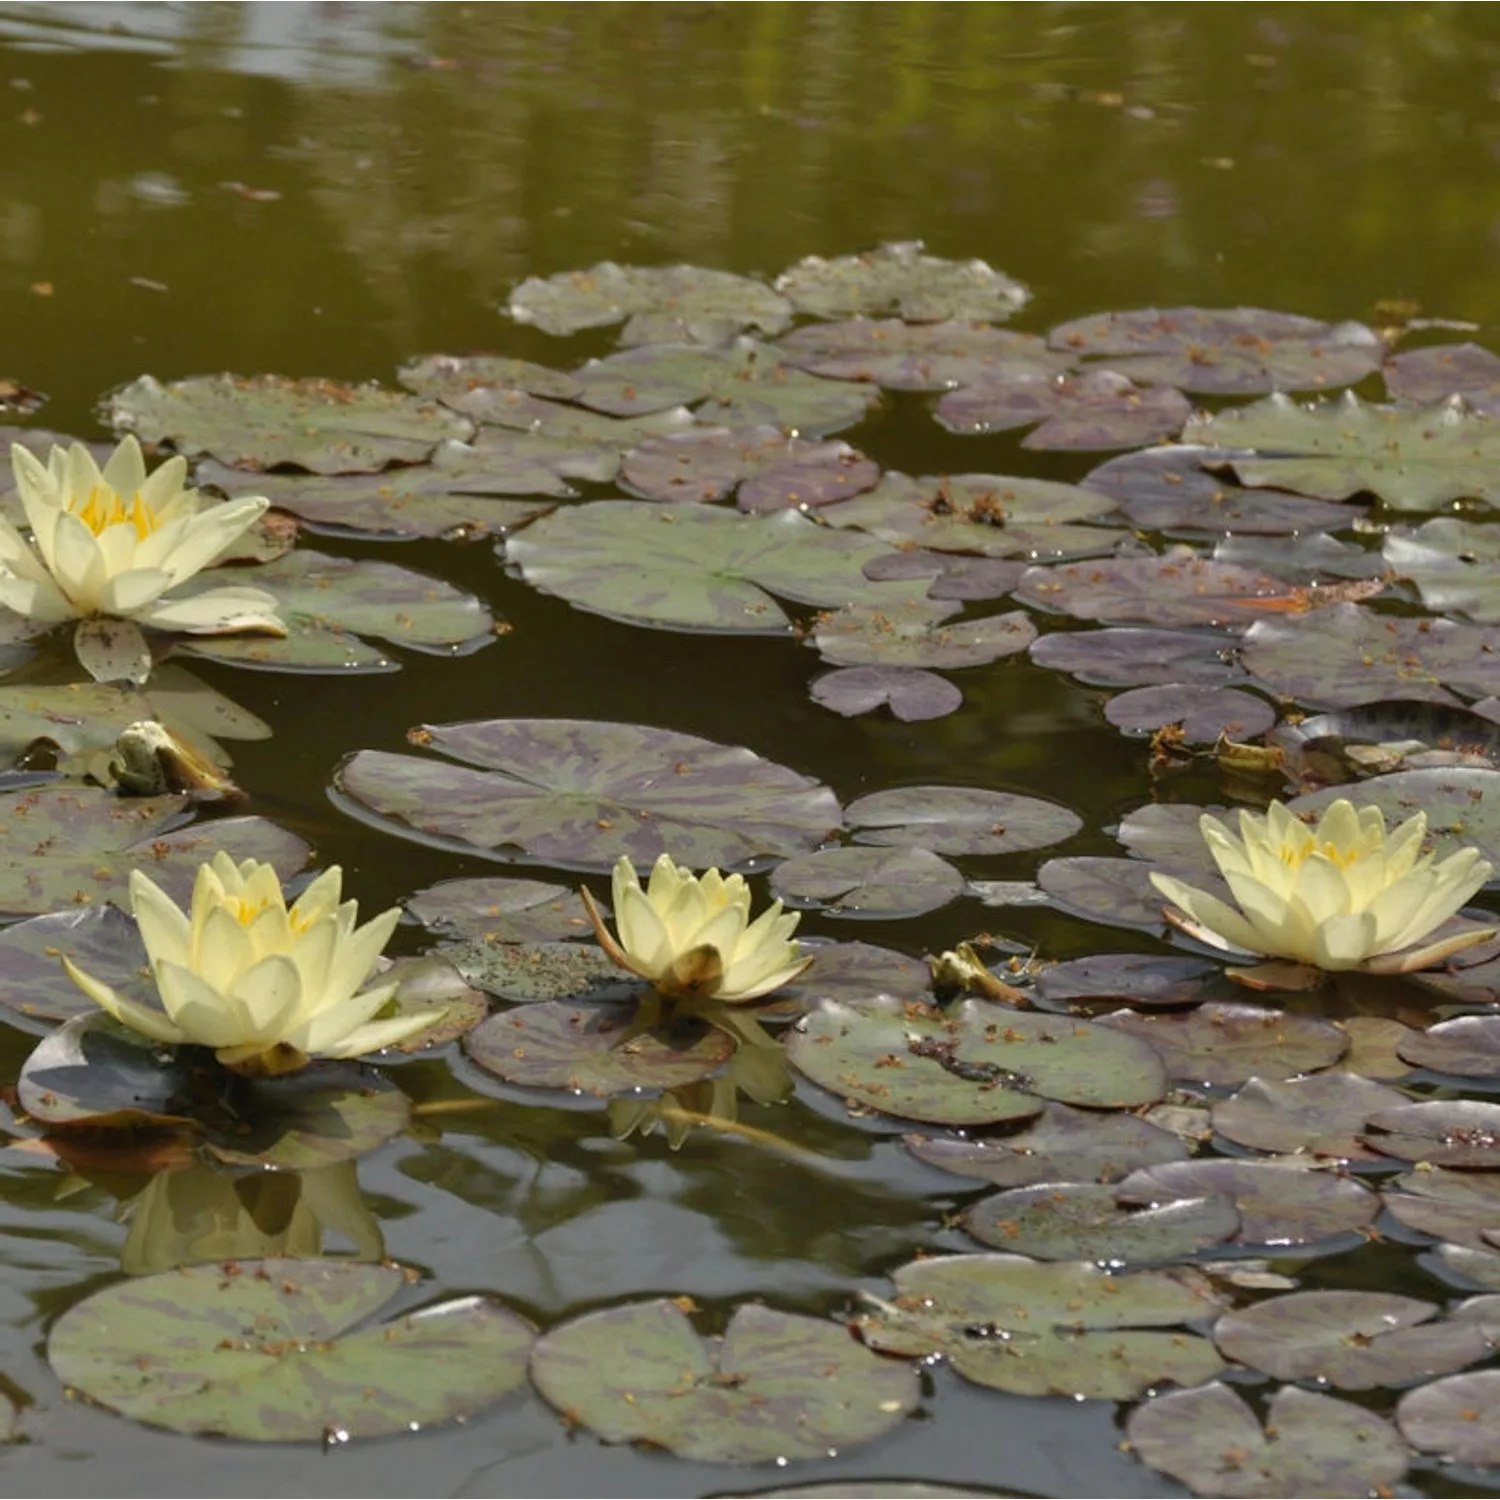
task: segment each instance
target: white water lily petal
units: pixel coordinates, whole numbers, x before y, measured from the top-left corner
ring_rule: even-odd
[[[61,961],[69,976],[87,996],[122,1024],[154,1040],[168,1044],[178,1044],[186,1039],[165,1013],[150,1009],[129,998],[120,995],[110,986],[79,969],[65,955]]]

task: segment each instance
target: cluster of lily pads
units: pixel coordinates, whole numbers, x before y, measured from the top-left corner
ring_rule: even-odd
[[[1003,273],[896,245],[759,279],[702,269],[603,266],[519,285],[509,315],[559,338],[623,323],[619,351],[558,368],[498,355],[426,356],[398,371],[400,390],[273,377],[142,378],[104,398],[115,455],[27,426],[0,543],[0,742],[18,764],[45,741],[57,769],[17,768],[0,797],[0,1006],[41,1039],[15,1084],[33,1146],[75,1163],[125,1148],[164,1165],[135,1207],[123,1281],[76,1303],[53,1327],[48,1358],[67,1386],[127,1416],[177,1430],[276,1440],[398,1431],[475,1412],[525,1383],[599,1436],[730,1463],[819,1456],[888,1432],[920,1403],[919,1363],[941,1358],[980,1387],[1126,1402],[1133,1452],[1202,1495],[1355,1494],[1395,1486],[1417,1461],[1500,1467],[1490,1409],[1500,1305],[1500,1106],[1482,1097],[1500,1072],[1500,942],[1465,906],[1500,864],[1500,605],[1490,511],[1500,500],[1500,357],[1476,345],[1254,309],[1146,309],[1075,319],[1040,335],[1002,328],[1028,294]],[[1011,787],[898,785],[854,799],[753,751],[646,724],[531,718],[417,726],[410,754],[361,749],[332,772],[337,806],[395,835],[502,862],[613,876],[612,910],[562,884],[503,876],[442,881],[403,903],[434,945],[382,968],[394,911],[358,927],[332,870],[285,903],[311,850],[293,833],[227,805],[225,740],[271,730],[187,673],[182,657],[277,671],[394,671],[393,647],[447,654],[490,645],[499,627],[484,601],[400,565],[315,552],[301,534],[493,542],[508,577],[629,626],[800,637],[826,665],[808,692],[835,713],[938,719],[964,701],[951,678],[1022,654],[1093,689],[1099,715],[1138,740],[1156,791],[1113,830],[1124,853],[1039,856],[1032,881],[992,881],[986,860],[1066,847],[1084,828],[1071,808]],[[549,1089],[597,1099],[615,1136],[730,1131],[758,1150],[801,1152],[764,1108],[801,1096],[903,1139],[981,1251],[915,1259],[847,1305],[848,1326],[746,1303],[710,1338],[687,1298],[627,1302],[539,1331],[493,1296],[420,1308],[359,1195],[355,1160],[410,1126],[408,1098],[365,1054],[454,1044],[503,1098]],[[792,941],[796,910],[897,922],[968,899],[996,912],[1036,904],[1130,934],[1125,951],[985,964],[971,945],[923,961],[861,941]],[[1115,453],[1074,484],[987,471],[907,476],[837,438],[890,402],[922,403],[951,434],[1028,431],[1022,449]],[[1463,1300],[1301,1286],[1303,1268],[1387,1237],[1424,1245],[1418,1266]],[[1272,812],[1229,827],[1174,796],[1206,775],[1222,800]],[[716,870],[766,872],[776,905],[753,923],[748,885]],[[318,1259],[325,1228],[354,1245],[354,1258]],[[147,479],[137,444],[177,456]],[[144,782],[129,753],[154,723]],[[87,676],[58,682],[58,643]]]

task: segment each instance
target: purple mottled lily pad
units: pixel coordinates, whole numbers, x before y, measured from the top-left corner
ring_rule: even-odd
[[[582,720],[503,719],[435,726],[417,731],[417,742],[465,764],[378,751],[358,751],[336,774],[337,789],[349,803],[408,837],[449,839],[497,858],[528,858],[568,868],[609,869],[622,853],[648,868],[663,851],[693,868],[740,866],[757,855],[788,856],[817,845],[842,822],[838,805],[828,788],[744,749],[644,726]]]
[[[1071,914],[1113,925],[1136,927],[1159,933],[1167,928],[1162,913],[1165,901],[1149,882],[1150,866],[1139,860],[1101,856],[1066,856],[1045,861],[1038,871],[1037,882],[1056,907]]]
[[[1489,1170],[1500,1168],[1500,1104],[1476,1100],[1453,1099],[1449,1100],[1425,1100],[1384,1109],[1369,1117],[1364,1141],[1382,1154],[1435,1166]]]
[[[1500,1077],[1500,1016],[1463,1016],[1438,1023],[1424,1031],[1412,1031],[1403,1040],[1399,1048],[1400,1056],[1411,1065],[1464,1077],[1491,1078]]]
[[[1436,1454],[1448,1462],[1483,1467],[1500,1465],[1500,1430],[1490,1418],[1500,1398],[1500,1370],[1494,1369],[1451,1375],[1405,1393],[1396,1406],[1395,1419],[1401,1434],[1412,1446],[1425,1453]]]
[[[865,567],[866,577],[878,581],[932,578],[927,594],[928,599],[971,601],[999,598],[1010,592],[1025,571],[1026,563],[995,558],[962,556],[923,548],[912,548],[872,559]]]
[[[948,623],[956,607],[911,598],[886,604],[854,604],[818,618],[810,639],[825,661],[841,666],[881,666],[952,669],[983,665],[1026,650],[1036,635],[1036,628],[1023,610]]]
[[[914,844],[941,854],[997,854],[1019,852],[1060,842],[1080,831],[1083,822],[1074,812],[1053,802],[1014,794],[970,787],[911,786],[869,794],[848,805],[844,817],[858,842],[883,845]]]
[[[795,489],[804,468],[810,504],[825,504],[857,495],[878,480],[878,468],[841,441],[817,442],[785,434],[779,427],[761,425],[734,429],[722,425],[649,439],[626,454],[622,466],[621,481],[631,493],[657,501],[701,503],[726,498],[746,480],[769,474],[764,493]],[[773,507],[746,505],[746,509]]]
[[[1243,1084],[1253,1077],[1281,1080],[1334,1065],[1348,1049],[1348,1037],[1328,1020],[1240,1002],[1209,1002],[1190,1011],[1141,1014],[1125,1009],[1099,1018],[1099,1024],[1115,1027],[1148,1041],[1163,1056],[1173,1078],[1203,1084]]]
[[[581,388],[574,375],[519,358],[483,354],[460,356],[438,354],[409,360],[398,369],[397,378],[400,384],[416,394],[443,401],[462,397],[479,388],[495,388],[515,390],[554,400],[575,399]]]
[[[59,1379],[91,1400],[134,1420],[178,1432],[254,1441],[315,1443],[335,1432],[360,1439],[471,1416],[524,1384],[534,1328],[490,1296],[466,1297],[368,1326],[369,1320],[409,1286],[402,1266],[337,1260],[244,1261],[230,1277],[222,1264],[195,1266],[111,1285],[71,1306],[50,1330],[47,1359]]]
[[[1275,1154],[1301,1154],[1317,1158],[1364,1161],[1381,1159],[1361,1139],[1366,1120],[1377,1111],[1406,1103],[1405,1094],[1342,1069],[1283,1079],[1252,1077],[1231,1097],[1213,1104],[1212,1121],[1216,1133],[1239,1145]]]
[[[1060,1005],[1079,1001],[1122,1000],[1133,1006],[1166,1007],[1195,1005],[1215,995],[1224,985],[1220,963],[1185,957],[1138,954],[1105,954],[1050,964],[1036,978],[1037,994],[1050,1003]]]
[[[867,942],[803,943],[803,952],[815,956],[812,966],[799,977],[775,992],[775,1010],[799,1013],[821,1000],[856,1001],[878,994],[927,1002],[930,998],[930,974],[927,964],[896,951]]]
[[[1192,405],[1180,391],[1166,385],[1139,385],[1114,369],[1092,369],[1078,375],[1025,375],[1002,380],[992,375],[984,381],[949,392],[938,400],[936,415],[939,423],[953,432],[987,434],[1039,423],[1023,441],[1024,448],[1085,451],[1134,448],[1176,435],[1192,413]]]
[[[662,1299],[607,1308],[556,1326],[538,1342],[531,1359],[531,1377],[546,1401],[608,1443],[641,1442],[692,1461],[748,1464],[817,1458],[883,1435],[918,1405],[922,1387],[915,1367],[880,1358],[859,1344],[837,1321],[782,1313],[754,1302],[736,1309],[722,1338],[702,1339],[677,1299]]]
[[[919,324],[896,319],[857,319],[808,325],[783,336],[778,344],[789,363],[824,377],[871,382],[887,389],[909,391],[942,391],[994,377],[1060,374],[1070,366],[1069,356],[1050,351],[1039,336],[1014,332],[978,322],[955,320]]]
[[[441,405],[417,396],[387,391],[373,385],[349,386],[326,380],[291,380],[276,376],[241,377],[227,374],[189,378],[164,384],[148,374],[109,394],[104,404],[106,418],[117,431],[134,432],[144,444],[166,444],[187,456],[206,454],[243,469],[269,469],[286,463],[320,474],[375,472],[392,463],[419,463],[429,458],[439,443],[448,439],[466,440],[474,431],[471,421]]]
[[[770,466],[743,481],[737,493],[736,502],[741,511],[756,514],[788,508],[806,510],[842,501],[874,486],[879,478],[879,467],[841,443],[825,443],[817,446],[824,451],[820,455],[788,460]]]
[[[1128,1400],[1159,1383],[1199,1384],[1223,1367],[1210,1342],[1180,1326],[1213,1316],[1222,1305],[1207,1279],[1189,1270],[1146,1270],[1114,1275],[1089,1262],[1040,1263],[1018,1255],[979,1254],[924,1258],[901,1266],[892,1274],[898,1295],[892,1300],[868,1298],[873,1308],[857,1320],[858,1334],[874,1349],[921,1359],[942,1353],[967,1380],[1014,1394]]]
[[[1458,1170],[1424,1164],[1423,1169],[1403,1174],[1387,1184],[1381,1193],[1386,1209],[1407,1228],[1488,1254],[1495,1248],[1489,1236],[1500,1227],[1500,1176],[1488,1171]]]
[[[1218,872],[1201,831],[1203,809],[1194,804],[1146,802],[1122,817],[1115,830],[1119,842],[1137,857],[1171,869],[1173,873],[1197,879],[1204,876],[1218,878]],[[1233,825],[1238,820],[1217,809]]]
[[[1265,1428],[1245,1399],[1228,1386],[1216,1382],[1155,1397],[1131,1412],[1125,1429],[1132,1448],[1146,1465],[1172,1476],[1196,1495],[1221,1497],[1225,1500],[1276,1500],[1283,1496],[1334,1497],[1391,1491],[1407,1472],[1409,1459],[1405,1444],[1388,1421],[1354,1404],[1287,1385],[1276,1392],[1266,1409]]]
[[[593,929],[578,895],[569,888],[539,881],[496,877],[445,880],[416,893],[403,904],[407,913],[423,925],[445,935],[479,939],[496,943],[536,943],[589,935]]]
[[[1382,372],[1388,393],[1393,400],[1426,404],[1440,402],[1449,396],[1458,395],[1476,412],[1492,416],[1500,412],[1500,354],[1471,342],[1431,346],[1398,352],[1387,362]]]
[[[1233,533],[1239,535],[1299,533],[1347,527],[1366,512],[1365,507],[1319,501],[1291,493],[1241,488],[1210,471],[1210,466],[1221,468],[1235,458],[1254,456],[1247,452],[1182,445],[1171,445],[1116,456],[1088,473],[1081,485],[1112,496],[1132,525],[1143,530],[1192,535]]]
[[[1086,683],[1122,687],[1176,684],[1213,689],[1245,678],[1245,672],[1233,661],[1234,640],[1222,634],[1124,627],[1077,632],[1055,632],[1039,637],[1029,649],[1035,663],[1071,674]]]
[[[1229,464],[1241,483],[1254,487],[1275,487],[1334,501],[1369,492],[1397,511],[1436,511],[1463,497],[1500,502],[1500,429],[1453,400],[1422,407],[1369,405],[1348,392],[1342,399],[1301,405],[1278,393],[1251,405],[1193,417],[1181,433],[1184,442],[1255,450],[1257,457],[1233,459]]]
[[[928,1164],[965,1177],[976,1178],[1002,1188],[1023,1187],[1045,1182],[1114,1182],[1140,1167],[1187,1158],[1187,1144],[1178,1136],[1130,1113],[1084,1110],[1049,1102],[1039,1116],[1017,1132],[981,1138],[906,1136],[904,1143],[912,1154]]]
[[[1493,624],[1500,620],[1500,586],[1495,581],[1500,548],[1490,527],[1452,517],[1435,517],[1410,532],[1388,532],[1381,551],[1394,574],[1415,584],[1427,608],[1448,615],[1458,613],[1479,624]]]
[[[801,312],[827,319],[864,315],[895,314],[913,322],[936,322],[955,319],[1005,321],[1030,298],[1025,287],[978,259],[955,261],[927,256],[920,241],[886,243],[868,252],[831,259],[810,255],[778,276],[775,286]]]
[[[1242,1221],[1234,1242],[1244,1245],[1305,1246],[1360,1231],[1374,1220],[1380,1209],[1380,1196],[1356,1181],[1288,1162],[1266,1162],[1225,1159],[1202,1159],[1161,1164],[1132,1172],[1114,1189],[1123,1203],[1154,1204],[1218,1195],[1234,1200]]]
[[[903,722],[914,722],[945,717],[963,705],[963,692],[947,679],[924,669],[894,666],[864,666],[837,669],[814,678],[809,690],[812,700],[846,717],[873,712],[887,705],[894,717]]]
[[[852,847],[825,849],[793,857],[778,865],[771,875],[772,893],[790,906],[818,908],[833,916],[892,919],[916,916],[938,909],[964,894],[965,879],[953,865],[925,848],[905,846],[884,848]]]
[[[1110,698],[1104,706],[1105,717],[1118,728],[1143,734],[1173,723],[1180,727],[1183,739],[1187,744],[1212,744],[1224,735],[1241,743],[1268,731],[1276,723],[1276,710],[1262,699],[1234,688],[1206,688],[1197,684],[1169,683],[1137,688]]]
[[[1173,1262],[1234,1237],[1239,1227],[1239,1214],[1230,1200],[1217,1194],[1195,1199],[1177,1199],[1158,1206],[1132,1208],[1119,1203],[1109,1185],[1052,1181],[1013,1189],[978,1200],[963,1216],[963,1227],[978,1240],[1001,1250],[1043,1260],[1093,1260],[1114,1265]]]

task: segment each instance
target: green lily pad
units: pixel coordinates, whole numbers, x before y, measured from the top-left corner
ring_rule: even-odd
[[[1110,367],[1145,383],[1176,385],[1195,392],[1219,395],[1323,389],[1353,384],[1379,369],[1386,345],[1373,330],[1357,322],[1330,324],[1309,318],[1255,308],[1214,309],[1179,307],[1165,310],[1153,308],[1097,314],[1060,325],[1048,334],[1051,347],[1073,354],[1107,357]]]
[[[1365,1142],[1384,1155],[1435,1166],[1492,1170],[1500,1167],[1500,1104],[1487,1101],[1458,1099],[1431,1099],[1387,1108],[1369,1116]]]
[[[1124,731],[1145,734],[1170,724],[1179,727],[1184,742],[1191,745],[1214,744],[1223,736],[1241,743],[1259,737],[1275,725],[1277,717],[1275,708],[1260,698],[1236,688],[1210,688],[1188,683],[1170,683],[1136,688],[1111,697],[1104,705],[1104,718]]]
[[[1107,552],[1119,539],[1116,531],[1076,523],[1108,515],[1115,507],[1109,497],[1074,486],[1040,479],[973,473],[915,478],[889,471],[872,491],[823,509],[820,518],[832,526],[860,528],[898,548],[968,553],[987,558],[1025,557],[1032,560]]]
[[[1226,536],[1215,542],[1212,554],[1215,561],[1270,573],[1300,587],[1290,591],[1288,601],[1271,607],[1293,613],[1326,606],[1344,597],[1357,599],[1374,598],[1384,593],[1391,580],[1390,570],[1378,552],[1371,551],[1354,541],[1342,542],[1324,532],[1316,531],[1302,534]],[[1342,588],[1335,580],[1351,580]],[[1353,524],[1352,517],[1343,524]]]
[[[901,1266],[893,1274],[898,1296],[890,1302],[870,1298],[876,1309],[858,1319],[858,1333],[872,1348],[913,1357],[947,1356],[966,1380],[1019,1395],[1064,1395],[1126,1401],[1163,1382],[1197,1385],[1224,1367],[1209,1341],[1179,1326],[1216,1314],[1221,1304],[1206,1279],[1189,1270],[1148,1270],[1116,1275],[1087,1262],[1043,1264],[1015,1255],[980,1254],[924,1258]]]
[[[104,416],[117,431],[134,432],[144,444],[167,444],[188,457],[207,453],[226,464],[254,470],[289,464],[320,474],[375,472],[392,463],[421,463],[445,439],[467,440],[474,431],[471,421],[433,402],[370,385],[350,386],[327,380],[291,380],[276,376],[241,377],[225,374],[162,383],[148,374],[111,393],[104,401]]]
[[[1082,828],[1082,820],[1068,808],[1041,799],[972,787],[913,786],[869,794],[848,805],[845,820],[860,843],[885,845],[912,844],[942,854],[1004,854],[1040,848],[1070,838]]]
[[[1394,1418],[1403,1438],[1419,1451],[1439,1455],[1447,1462],[1486,1467],[1500,1464],[1500,1434],[1487,1418],[1500,1394],[1500,1370],[1487,1370],[1449,1376],[1405,1393],[1397,1404]]]
[[[1330,1067],[1343,1056],[1349,1045],[1347,1034],[1323,1018],[1245,1003],[1211,1001],[1189,1011],[1139,1013],[1124,1009],[1099,1018],[1100,1025],[1121,1029],[1150,1043],[1164,1058],[1173,1078],[1204,1084],[1241,1084],[1253,1077],[1278,1080]]]
[[[1492,1078],[1500,1075],[1500,1015],[1459,1017],[1438,1023],[1424,1031],[1413,1031],[1403,1039],[1398,1050],[1401,1058],[1414,1066],[1463,1077]]]
[[[408,1286],[402,1267],[335,1260],[266,1260],[194,1267],[114,1284],[74,1305],[52,1326],[47,1359],[60,1382],[130,1419],[179,1432],[278,1442],[374,1437],[470,1416],[523,1385],[534,1329],[492,1297],[471,1296],[411,1312],[373,1326],[362,1326]]]
[[[445,935],[482,939],[490,943],[542,943],[591,934],[592,925],[575,890],[541,881],[493,877],[480,877],[444,881],[418,892],[404,903],[406,912],[427,927]]]
[[[880,468],[841,441],[820,442],[789,436],[777,426],[754,425],[737,428],[715,426],[649,439],[623,456],[621,475],[623,487],[642,498],[673,503],[702,503],[725,498],[738,490],[740,510],[754,512],[779,509],[820,507],[853,497],[877,484]]]
[[[819,908],[831,915],[890,919],[916,916],[942,907],[965,893],[965,879],[953,865],[925,848],[907,846],[886,848],[833,847],[797,856],[777,866],[771,876],[772,893],[791,906]]]
[[[1232,661],[1235,643],[1227,636],[1203,632],[1119,627],[1079,632],[1056,631],[1039,637],[1028,650],[1036,664],[1069,673],[1085,683],[1116,687],[1190,684],[1199,688],[1214,688],[1245,680],[1246,673]]]
[[[259,817],[243,817],[177,827],[191,802],[187,797],[123,798],[93,787],[63,783],[0,794],[0,912],[29,916],[111,899],[125,902],[130,869],[141,867],[179,902],[189,894],[199,865],[221,847],[237,860],[255,858],[272,863],[282,879],[303,867],[309,848],[298,836]]]
[[[870,382],[886,389],[909,391],[941,391],[990,378],[1062,374],[1070,365],[1069,357],[1048,350],[1043,339],[964,319],[917,324],[896,319],[856,318],[845,321],[807,325],[783,336],[778,346],[789,363],[827,378]]]
[[[47,1029],[45,1023],[98,1014],[98,1007],[69,979],[60,962],[64,954],[84,970],[136,1002],[148,1003],[154,991],[146,955],[135,921],[114,905],[104,903],[33,917],[0,930],[0,1002],[13,1013],[7,1019],[31,1029]]]
[[[1188,1148],[1181,1138],[1130,1113],[1083,1110],[1049,1102],[1038,1117],[1014,1133],[977,1139],[909,1135],[903,1143],[914,1156],[932,1166],[1004,1188],[1027,1187],[1037,1183],[1112,1182],[1140,1167],[1187,1158]]]
[[[1214,1130],[1226,1139],[1248,1148],[1279,1154],[1301,1154],[1320,1159],[1369,1161],[1380,1158],[1365,1146],[1361,1138],[1366,1119],[1378,1111],[1405,1103],[1406,1096],[1373,1080],[1340,1070],[1283,1079],[1252,1077],[1229,1099],[1216,1101],[1212,1112]]]
[[[1130,1413],[1125,1431],[1132,1448],[1147,1465],[1172,1476],[1197,1495],[1223,1497],[1227,1500],[1274,1500],[1281,1496],[1338,1497],[1391,1491],[1407,1472],[1409,1458],[1406,1446],[1388,1421],[1354,1404],[1294,1387],[1282,1387],[1270,1400],[1264,1425],[1244,1399],[1227,1385],[1216,1383],[1155,1397]]]
[[[532,586],[608,618],[678,629],[780,634],[790,631],[790,619],[770,595],[828,609],[856,602],[894,601],[910,597],[903,585],[871,583],[861,571],[867,561],[890,550],[873,539],[824,527],[790,510],[759,519],[710,508],[614,500],[570,507],[548,515],[505,543],[505,557]]]
[[[1013,1189],[981,1199],[963,1214],[963,1227],[978,1240],[1005,1251],[1048,1261],[1089,1260],[1115,1265],[1175,1262],[1233,1237],[1240,1226],[1238,1214],[1231,1200],[1215,1194],[1195,1199],[1179,1199],[1151,1207],[1129,1208],[1119,1203],[1109,1185],[1052,1181]]]
[[[1001,380],[992,375],[986,381],[952,390],[938,400],[935,414],[941,426],[961,434],[986,434],[1039,424],[1022,442],[1023,448],[1084,451],[1135,448],[1176,435],[1193,412],[1192,404],[1180,391],[1169,385],[1139,385],[1115,369],[1091,369],[1077,375],[1023,376]]]
[[[1214,1326],[1213,1337],[1221,1352],[1230,1359],[1283,1381],[1310,1380],[1342,1389],[1364,1390],[1447,1374],[1485,1358],[1492,1352],[1481,1306],[1434,1323],[1430,1320],[1441,1310],[1434,1303],[1382,1292],[1328,1290],[1288,1293],[1224,1315]],[[1477,1302],[1494,1304],[1499,1298],[1480,1298]]]
[[[1388,532],[1381,552],[1395,574],[1415,584],[1427,608],[1446,614],[1459,613],[1480,624],[1500,623],[1500,586],[1494,581],[1500,546],[1491,528],[1451,517],[1435,517],[1410,532]]]
[[[698,342],[714,343],[739,329],[752,326],[774,336],[790,323],[791,309],[786,300],[759,281],[720,270],[686,265],[663,267],[622,266],[606,260],[587,270],[562,272],[546,278],[529,277],[511,293],[508,308],[511,318],[559,337],[632,319],[650,320],[656,333],[662,320],[670,320]],[[627,325],[625,342],[635,342]]]
[[[1027,289],[977,258],[961,262],[926,256],[920,241],[888,243],[866,253],[828,260],[818,256],[808,256],[777,278],[776,288],[790,300],[798,311],[822,318],[891,314],[916,322],[936,322],[953,319],[1005,321],[1030,298]]]
[[[1370,405],[1350,393],[1338,400],[1300,406],[1284,395],[1273,394],[1251,405],[1194,417],[1182,431],[1183,442],[1256,450],[1256,457],[1236,459],[1230,465],[1241,483],[1254,487],[1271,486],[1334,501],[1369,491],[1394,511],[1434,511],[1461,497],[1500,502],[1496,460],[1500,455],[1500,426],[1465,411],[1462,402],[1447,401],[1424,407]]]
[[[946,679],[925,669],[894,666],[867,666],[835,669],[814,679],[808,691],[813,701],[846,717],[872,712],[887,705],[893,717],[902,722],[918,722],[943,717],[956,711],[963,704],[962,690]]]
[[[1164,900],[1149,881],[1151,866],[1139,860],[1098,856],[1066,856],[1046,860],[1038,870],[1037,883],[1052,905],[1069,914],[1114,925],[1138,928],[1161,934],[1168,928],[1163,915]]]
[[[615,475],[623,454],[649,439],[694,428],[693,414],[681,406],[628,418],[616,418],[569,403],[553,401],[517,390],[479,387],[449,401],[484,426],[472,441],[475,448],[499,458],[546,454],[546,447],[521,448],[489,428],[501,428],[551,445],[558,460],[578,464],[581,470],[574,476],[604,482]]]
[[[560,1089],[601,1098],[638,1089],[670,1089],[708,1076],[727,1064],[735,1043],[721,1031],[690,1020],[663,1027],[649,1019],[646,1010],[628,1006],[586,1006],[546,1000],[493,1016],[464,1036],[464,1051],[475,1063],[509,1083],[527,1087]]]
[[[818,845],[841,824],[840,808],[828,788],[744,749],[646,726],[582,720],[500,719],[421,728],[415,741],[467,765],[377,751],[358,751],[336,773],[335,785],[344,798],[406,836],[447,839],[498,858],[527,858],[567,868],[608,870],[623,853],[645,869],[664,851],[693,868],[738,866],[759,855],[786,857]]]
[[[1385,365],[1382,372],[1388,393],[1393,400],[1426,404],[1439,402],[1458,394],[1473,411],[1489,416],[1500,413],[1500,354],[1468,342],[1449,345],[1436,345],[1397,352]]]
[[[1123,1000],[1133,1007],[1170,1007],[1195,1005],[1214,997],[1225,986],[1220,963],[1184,957],[1118,953],[1099,955],[1047,965],[1036,977],[1036,992],[1047,1003],[1062,1006],[1081,1001]]]
[[[918,1373],[909,1366],[880,1358],[861,1346],[840,1323],[782,1313],[757,1304],[742,1305],[733,1314],[722,1338],[702,1339],[676,1301],[662,1299],[607,1308],[552,1328],[537,1344],[531,1357],[531,1377],[544,1399],[607,1442],[643,1442],[696,1462],[761,1463],[818,1458],[886,1433],[915,1408],[921,1395]]]
[[[843,666],[877,666],[954,669],[981,665],[1024,651],[1036,637],[1036,628],[1023,610],[944,624],[955,611],[955,606],[910,598],[882,604],[851,604],[817,619],[811,638],[824,660]]]
[[[505,434],[511,452],[501,450],[493,433],[484,448],[449,441],[439,446],[431,462],[372,475],[299,476],[275,475],[256,476],[254,488],[280,510],[293,514],[310,528],[398,538],[504,535],[551,509],[549,501],[496,498],[517,494],[569,498],[577,493],[561,476],[567,471],[567,449],[556,459],[548,440]],[[198,465],[195,477],[199,485],[244,489],[246,475],[211,460]]]
[[[581,1005],[634,1000],[640,994],[641,982],[623,972],[595,943],[491,941],[476,937],[468,941],[442,944],[435,950],[468,983],[503,1000],[516,1003],[564,1000]]]
[[[522,391],[548,399],[569,400],[576,398],[581,388],[577,379],[568,373],[518,358],[490,355],[451,356],[439,354],[406,361],[396,372],[399,383],[417,395],[446,402],[453,398],[461,398],[477,388],[495,387]]]
[[[1369,778],[1360,784],[1357,799],[1360,804],[1378,806],[1392,827],[1421,810],[1427,815],[1428,835],[1424,848],[1430,848],[1439,861],[1466,846],[1476,846],[1486,858],[1500,865],[1500,772],[1479,768],[1456,767],[1396,772]],[[1347,796],[1347,788],[1330,787],[1292,799],[1287,805],[1297,814],[1318,813],[1340,796]]]
[[[1134,1171],[1114,1187],[1120,1202],[1153,1205],[1218,1195],[1232,1200],[1241,1218],[1236,1244],[1303,1247],[1330,1240],[1341,1247],[1339,1237],[1358,1233],[1372,1222],[1380,1210],[1380,1196],[1351,1178],[1342,1178],[1298,1164],[1218,1158],[1165,1163]]]
[[[1454,1169],[1424,1165],[1422,1169],[1402,1174],[1386,1184],[1381,1193],[1386,1210],[1405,1227],[1453,1244],[1489,1254],[1495,1248],[1487,1235],[1500,1225],[1500,1178],[1491,1172]]]

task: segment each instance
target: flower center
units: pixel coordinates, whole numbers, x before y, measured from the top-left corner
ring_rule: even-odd
[[[86,504],[74,511],[94,535],[98,536],[108,527],[127,522],[134,526],[139,539],[143,540],[155,530],[158,523],[156,513],[136,493],[128,505],[120,493],[107,486],[96,486],[90,491]]]
[[[1330,842],[1309,841],[1306,845],[1299,847],[1283,846],[1279,852],[1282,863],[1291,869],[1300,869],[1311,855],[1319,852],[1340,868],[1347,868],[1359,858],[1357,849],[1343,848]]]

